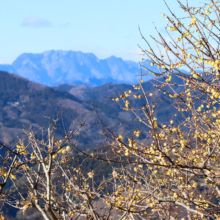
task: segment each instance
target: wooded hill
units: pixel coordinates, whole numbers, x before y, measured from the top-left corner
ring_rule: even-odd
[[[19,140],[18,137],[22,137],[21,133],[23,129],[27,129],[31,126],[36,132],[39,131],[39,127],[47,128],[48,124],[49,118],[58,114],[63,117],[58,124],[62,128],[64,124],[66,130],[71,127],[77,127],[78,123],[86,120],[85,126],[81,130],[77,138],[83,138],[78,147],[85,148],[95,147],[98,143],[102,145],[103,137],[99,132],[96,123],[100,124],[94,109],[95,108],[103,121],[110,129],[114,129],[121,124],[121,129],[125,136],[129,131],[128,126],[137,127],[141,125],[135,120],[135,116],[129,112],[122,109],[118,102],[111,100],[120,96],[125,91],[132,90],[132,96],[135,94],[140,94],[140,90],[135,90],[132,85],[124,84],[118,84],[110,83],[97,87],[62,85],[57,86],[53,88],[44,86],[40,84],[34,83],[16,75],[5,72],[0,72],[0,103],[1,107],[0,112],[0,140],[10,145],[14,145]],[[159,121],[167,122],[176,110],[171,108],[167,95],[158,92],[153,95],[161,99],[160,105],[157,110],[157,116]],[[142,84],[146,94],[154,88],[155,81],[151,80]],[[130,102],[138,108],[145,103],[143,99],[138,99],[132,98]],[[177,87],[178,91],[182,88]],[[90,104],[93,103],[94,108]],[[120,104],[124,107],[123,103]]]

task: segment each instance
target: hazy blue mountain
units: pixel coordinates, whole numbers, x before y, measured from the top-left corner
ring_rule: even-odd
[[[49,86],[54,86],[60,84],[65,84],[80,85],[84,84],[88,86],[99,86],[109,82],[120,83],[137,83],[137,76],[134,75],[140,75],[140,66],[138,63],[131,61],[125,61],[120,58],[114,56],[104,59],[98,59],[95,55],[91,53],[87,53],[71,51],[62,51],[60,50],[56,51],[53,50],[42,53],[36,54],[30,53],[26,53],[22,54],[10,65],[0,65],[0,70],[10,72],[28,79],[28,80]],[[141,63],[147,67],[151,69],[149,60]],[[157,68],[153,66],[154,70]]]

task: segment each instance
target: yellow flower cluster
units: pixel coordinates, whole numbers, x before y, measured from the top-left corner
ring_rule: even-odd
[[[23,142],[20,142],[20,143],[16,145],[18,152],[19,152],[24,155],[28,155],[29,154],[27,150],[25,150],[25,146]]]
[[[92,171],[88,173],[87,174],[89,178],[93,178],[94,174],[94,171]]]

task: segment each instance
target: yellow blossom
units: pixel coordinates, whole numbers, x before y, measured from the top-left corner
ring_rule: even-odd
[[[88,178],[93,178],[94,174],[94,171],[92,171],[86,174],[90,177]]]

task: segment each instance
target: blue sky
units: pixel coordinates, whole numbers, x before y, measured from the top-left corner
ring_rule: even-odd
[[[16,57],[25,52],[40,53],[49,50],[68,50],[88,52],[92,52],[99,58],[105,58],[113,55],[124,59],[138,61],[142,57],[134,54],[139,54],[138,43],[145,48],[145,43],[141,38],[138,29],[139,25],[145,37],[151,41],[149,35],[156,35],[153,24],[153,21],[160,31],[163,31],[166,24],[166,19],[161,17],[162,13],[169,13],[163,1],[164,0],[137,0],[133,1],[117,0],[26,0],[9,0],[0,2],[1,11],[0,16],[0,63],[11,63]],[[176,0],[166,0],[175,13],[182,14]],[[194,4],[200,0],[189,0],[189,4]]]

